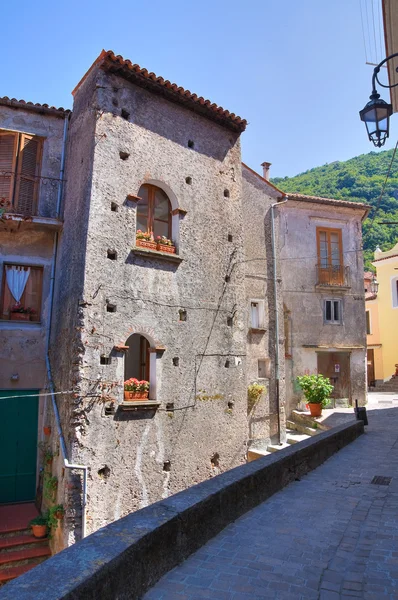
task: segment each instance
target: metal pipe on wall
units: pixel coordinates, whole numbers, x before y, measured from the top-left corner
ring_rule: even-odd
[[[277,408],[278,424],[278,443],[282,445],[281,438],[280,404],[280,368],[279,345],[279,316],[278,305],[277,282],[277,263],[276,254],[275,231],[275,217],[274,208],[288,201],[288,196],[284,196],[284,200],[282,202],[278,202],[271,205],[271,242],[272,248],[273,270],[274,295],[275,317],[275,383]]]

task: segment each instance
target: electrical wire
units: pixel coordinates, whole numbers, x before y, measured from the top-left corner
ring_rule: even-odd
[[[367,63],[368,61],[366,44],[365,35],[364,23],[363,19],[362,0],[359,0],[360,12],[361,20],[362,34],[364,47],[365,57],[365,62]]]

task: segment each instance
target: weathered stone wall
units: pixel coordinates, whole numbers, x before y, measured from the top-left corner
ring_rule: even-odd
[[[242,170],[242,191],[244,216],[246,321],[247,357],[247,370],[246,375],[247,385],[256,382],[266,387],[266,391],[249,413],[249,444],[254,447],[266,449],[270,441],[278,442],[278,415],[275,382],[275,352],[276,334],[272,247],[271,242],[271,205],[281,199],[281,194],[272,189],[262,178],[243,165]],[[280,405],[281,437],[283,441],[286,436],[285,431],[286,427],[284,406],[285,400],[283,303],[280,274],[278,265],[277,279],[278,283],[279,339],[280,371]],[[256,331],[251,330],[250,309],[251,301],[263,301],[265,318],[264,327]],[[269,360],[269,371],[266,378],[259,377],[258,360]],[[275,230],[277,254],[278,254],[279,209],[275,209]]]
[[[287,415],[294,409],[302,397],[302,393],[295,383],[296,377],[307,372],[314,373],[317,369],[317,352],[330,350],[351,352],[350,361],[351,396],[358,399],[363,404],[366,400],[366,380],[365,357],[366,335],[364,301],[363,266],[361,247],[361,210],[338,206],[294,202],[289,200],[281,209],[280,230],[280,253],[284,302],[287,309],[291,311],[291,324],[292,358],[288,360],[291,379],[288,385],[289,393]],[[331,289],[316,287],[317,242],[316,237],[316,227],[341,228],[344,266],[349,268],[348,289]],[[323,300],[332,298],[341,299],[343,307],[343,321],[341,325],[324,323]],[[306,346],[320,346],[324,348],[306,348]]]
[[[89,465],[88,531],[92,531],[130,512],[244,462],[247,434],[245,365],[246,361],[246,308],[244,300],[244,284],[240,146],[237,134],[113,76],[94,70],[78,91],[71,124],[68,175],[65,203],[65,230],[59,274],[57,362],[54,351],[53,369],[58,389],[77,384],[78,398],[68,400],[69,408],[60,407],[73,461]],[[173,234],[181,264],[136,255],[130,251],[135,244],[136,203],[126,200],[129,194],[137,195],[140,186],[147,181],[165,189],[174,207],[186,210],[188,214],[173,221]],[[152,346],[164,346],[165,352],[151,358],[152,369],[156,363],[156,398],[161,404],[157,412],[105,412],[112,397],[117,405],[123,400],[124,356],[112,349],[135,332],[145,335]],[[68,365],[78,363],[75,382],[68,378]],[[65,519],[65,530],[74,528],[80,517]],[[106,312],[106,300],[118,307],[115,313]],[[117,251],[117,261],[107,258],[108,248]],[[112,359],[109,365],[99,364],[102,353]],[[187,321],[179,321],[179,309],[187,310]],[[127,120],[121,117],[122,108],[130,114]],[[130,154],[126,160],[120,159],[120,151]],[[111,202],[116,203],[119,210],[111,212]],[[179,366],[174,366],[172,358],[179,357]],[[194,148],[188,148],[188,140],[194,141]],[[94,159],[89,155],[95,142]],[[232,316],[232,327],[226,322]]]

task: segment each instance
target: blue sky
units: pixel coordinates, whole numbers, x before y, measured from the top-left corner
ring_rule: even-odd
[[[109,49],[247,119],[250,124],[242,137],[242,156],[245,163],[261,172],[260,162],[271,161],[271,176],[293,175],[319,165],[349,158],[375,149],[367,140],[364,126],[359,119],[358,112],[367,101],[371,90],[372,67],[366,66],[359,0],[300,0],[255,0],[201,3],[178,0],[126,1],[72,0],[65,4],[41,0],[34,2],[22,0],[18,3],[5,3],[2,9],[2,21],[10,25],[2,31],[2,63],[0,83],[0,95],[72,108],[71,91],[102,49]],[[385,148],[394,146],[398,128],[398,115],[392,117],[390,140]]]

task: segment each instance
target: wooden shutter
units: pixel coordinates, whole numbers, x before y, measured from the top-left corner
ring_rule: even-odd
[[[13,198],[13,192],[15,177],[15,173],[17,149],[17,144],[18,134],[2,131],[0,134],[0,200],[12,202]]]
[[[37,195],[39,184],[39,177],[41,157],[41,140],[35,137],[21,133],[20,140],[18,162],[16,194],[15,193],[16,200],[15,204],[17,212],[21,214],[31,215],[35,214]]]

